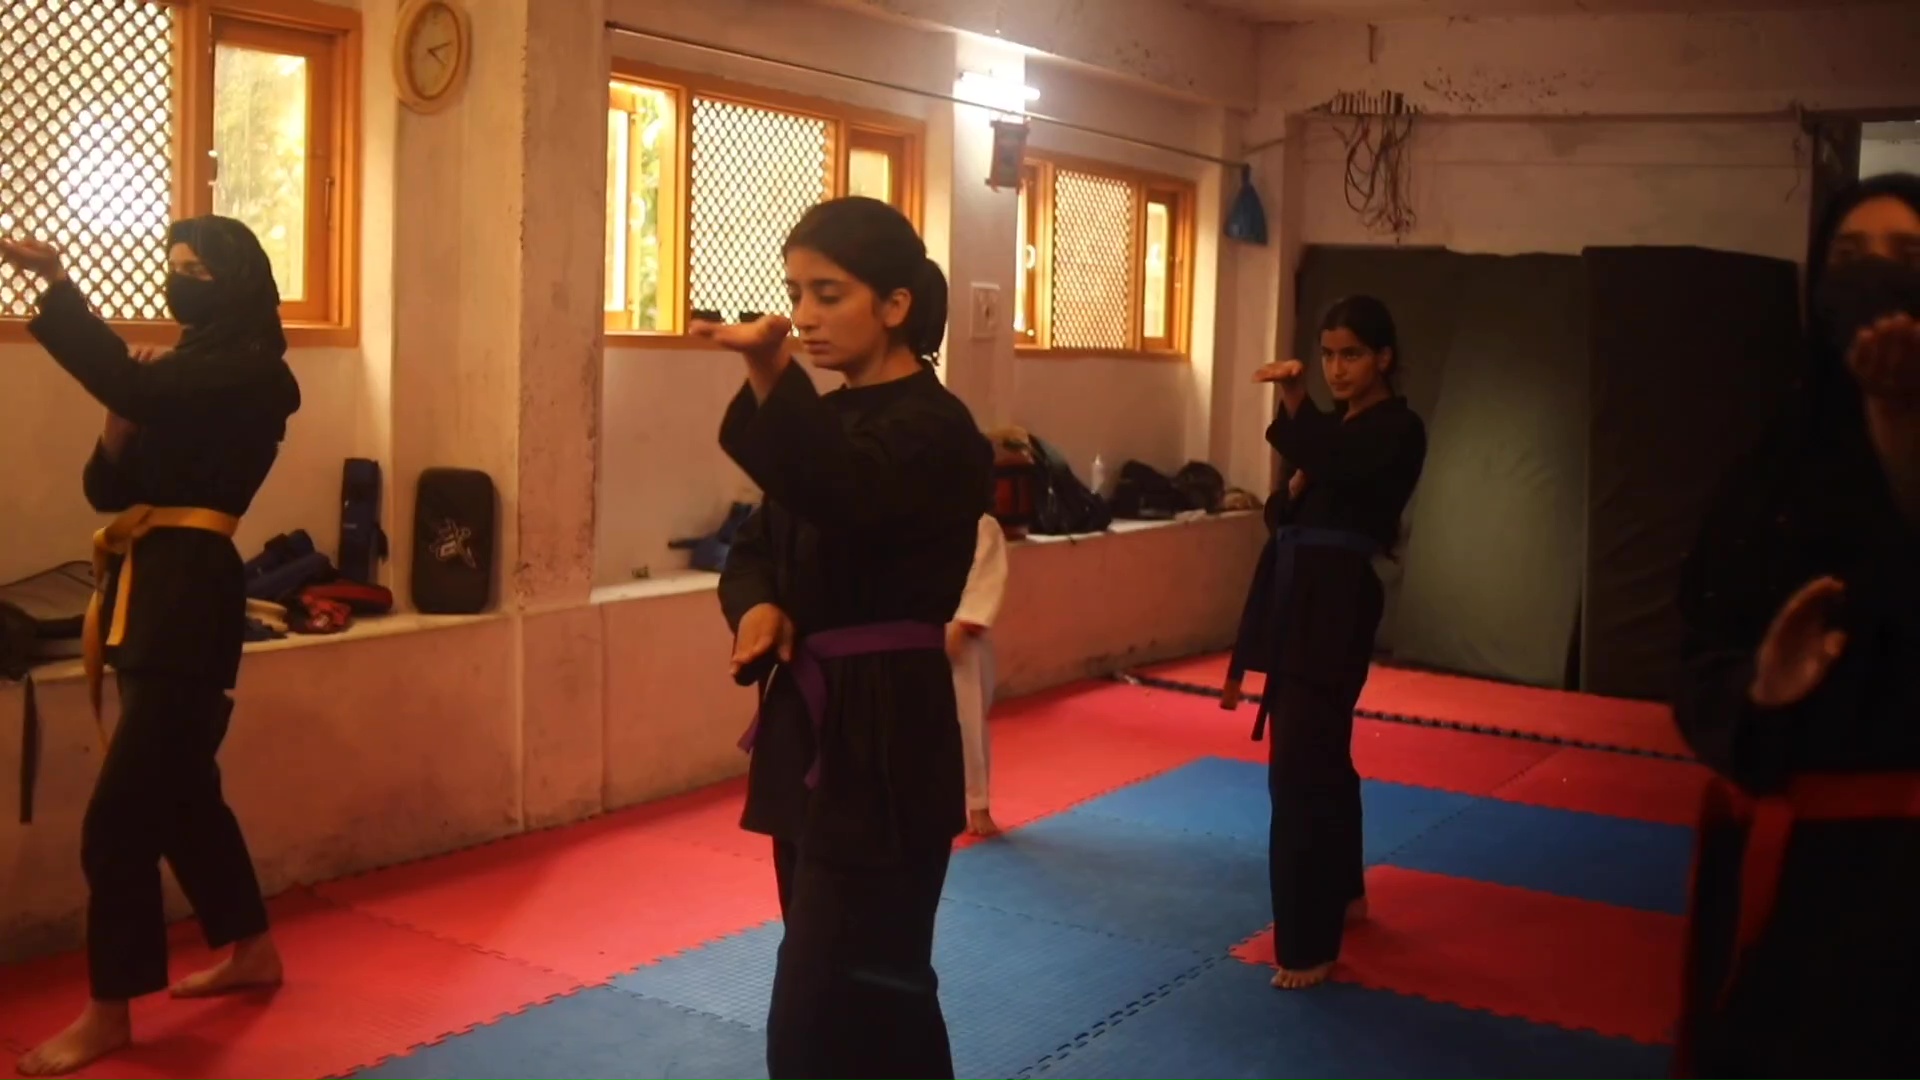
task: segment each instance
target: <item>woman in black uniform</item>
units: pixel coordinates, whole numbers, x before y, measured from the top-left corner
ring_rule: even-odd
[[[1802,1076],[1911,1076],[1920,1071],[1920,920],[1913,905],[1920,868],[1920,319],[1920,176],[1880,176],[1841,193],[1817,233],[1808,272],[1808,358],[1795,401],[1772,433],[1727,476],[1683,570],[1679,606],[1687,624],[1685,677],[1675,702],[1676,721],[1698,759],[1719,774],[1703,806],[1692,903],[1678,1074],[1717,1077]]]
[[[120,515],[94,538],[100,589],[88,625],[89,671],[97,711],[102,658],[116,670],[121,710],[83,825],[82,862],[90,890],[86,922],[91,1001],[73,1024],[19,1061],[25,1075],[68,1073],[130,1042],[129,1000],[167,986],[167,949],[159,861],[165,857],[198,917],[211,948],[235,947],[225,962],[174,985],[176,996],[199,996],[279,983],[281,969],[245,840],[222,794],[216,756],[228,726],[245,622],[244,572],[231,535],[275,460],[287,419],[299,406],[298,384],[287,366],[272,269],[255,236],[239,221],[205,216],[176,223],[168,233],[167,302],[184,331],[173,351],[153,359],[138,358],[89,308],[52,247],[31,241],[0,241],[0,259],[48,282],[29,329],[50,355],[109,411],[106,428],[84,472],[84,493],[96,511]]]
[[[947,320],[947,283],[906,218],[879,201],[850,197],[810,209],[786,240],[784,261],[794,317],[694,329],[746,357],[748,381],[725,414],[720,444],[766,494],[733,546],[719,594],[735,634],[734,675],[766,686],[760,716],[743,743],[753,751],[743,828],[772,836],[784,926],[767,1027],[771,1077],[952,1077],[953,1066],[931,958],[935,914],[954,838],[966,826],[961,739],[943,628],[954,616],[971,567],[979,519],[990,508],[992,451],[964,405],[941,385],[932,368]],[[845,387],[822,397],[792,355],[797,347],[813,366],[844,376]]]
[[[1258,740],[1271,717],[1269,783],[1271,800],[1270,872],[1278,969],[1272,985],[1294,990],[1323,983],[1339,953],[1345,921],[1365,915],[1360,782],[1351,757],[1352,713],[1367,677],[1384,600],[1371,559],[1394,550],[1402,515],[1422,472],[1426,451],[1425,427],[1391,385],[1398,354],[1396,328],[1384,303],[1356,295],[1333,304],[1321,321],[1321,363],[1335,406],[1322,412],[1306,395],[1304,366],[1296,359],[1264,365],[1255,380],[1279,385],[1280,405],[1266,436],[1289,470],[1285,494],[1275,493],[1269,520],[1275,527],[1251,588],[1222,703],[1236,705],[1242,671],[1264,671],[1268,677],[1253,731]]]

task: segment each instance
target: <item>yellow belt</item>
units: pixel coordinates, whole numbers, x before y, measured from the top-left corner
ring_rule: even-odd
[[[102,718],[102,698],[105,648],[120,645],[125,635],[134,570],[134,549],[138,540],[155,528],[196,529],[232,538],[239,524],[238,517],[202,508],[137,505],[122,513],[93,535],[93,570],[95,590],[86,613],[83,634],[83,660],[95,722],[104,746],[107,737]],[[102,633],[101,621],[106,583],[114,557],[122,558],[111,627]]]

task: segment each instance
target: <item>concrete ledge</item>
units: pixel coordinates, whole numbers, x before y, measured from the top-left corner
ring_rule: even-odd
[[[678,793],[742,773],[746,761],[734,745],[754,706],[753,694],[723,677],[730,644],[713,599],[717,575],[683,574],[597,590],[592,602],[560,610],[461,617],[401,615],[363,622],[345,634],[253,644],[243,662],[235,722],[221,756],[227,793],[244,825],[267,892],[432,855]],[[1241,514],[1190,522],[1123,525],[1110,534],[1019,542],[1010,554],[1012,580],[998,635],[1003,694],[1023,694],[1134,664],[1217,649],[1230,640],[1264,532],[1257,515]],[[57,666],[38,677],[43,733],[36,822],[0,821],[0,961],[77,944],[85,893],[77,861],[80,824],[101,755],[76,664]],[[0,684],[0,774],[10,797],[19,771],[21,690]],[[186,910],[169,882],[171,911]]]

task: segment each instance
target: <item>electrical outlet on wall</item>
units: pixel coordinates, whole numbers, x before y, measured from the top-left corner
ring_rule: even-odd
[[[971,308],[970,335],[973,340],[985,341],[994,339],[1000,331],[1001,310],[1000,305],[1000,290],[997,284],[975,283],[971,287]]]

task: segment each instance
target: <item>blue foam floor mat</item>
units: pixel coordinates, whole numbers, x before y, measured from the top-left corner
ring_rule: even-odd
[[[954,854],[934,945],[957,1070],[962,1077],[1666,1076],[1669,1051],[1341,983],[1294,995],[1270,990],[1268,970],[1228,959],[1227,950],[1268,924],[1265,769],[1256,763],[1203,759]],[[612,983],[506,1018],[360,1074],[369,1077],[764,1077],[764,1022],[781,927],[773,922],[623,975]],[[1686,889],[1689,830],[1370,781],[1365,784],[1367,860],[1650,910],[1676,911]]]
[[[1543,1026],[1386,992],[1333,983],[1308,993],[1285,993],[1268,986],[1270,970],[1222,959],[1125,1017],[1042,1062],[1028,1074],[1045,1077],[1159,1078],[1376,1077],[1659,1077],[1668,1075],[1668,1051],[1617,1039]]]
[[[1265,844],[1138,825],[1076,810],[1026,826],[996,841],[967,848],[955,856],[946,889],[947,897],[1051,922],[1216,955],[1271,922]]]
[[[1684,914],[1690,874],[1693,833],[1687,828],[1480,798],[1462,812],[1414,838],[1388,859],[1395,866],[1529,889],[1620,906],[1676,914]]]
[[[1188,950],[1132,941],[949,900],[942,905],[936,930],[935,962],[942,979],[940,991],[959,1075],[974,1077],[1010,1077],[1159,987],[1207,963],[1209,956]],[[618,989],[755,1028],[762,1028],[781,929],[774,924],[635,971],[614,981]]]
[[[1075,812],[1159,828],[1241,840],[1257,844],[1264,857],[1270,812],[1265,765],[1217,758],[1202,758],[1188,765],[1082,804]],[[1469,795],[1386,782],[1362,781],[1366,857],[1369,862],[1381,862],[1409,840],[1480,801]]]
[[[713,1077],[760,1080],[766,1076],[764,1035],[748,1028],[606,987],[585,990],[473,1030],[353,1075],[358,1077],[439,1080],[471,1078],[586,1080],[593,1078],[660,1078]]]

